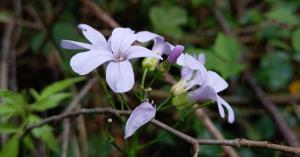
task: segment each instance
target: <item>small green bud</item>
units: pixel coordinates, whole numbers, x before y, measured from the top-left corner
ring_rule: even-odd
[[[181,110],[188,106],[192,103],[189,98],[188,94],[184,94],[182,95],[178,95],[172,98],[172,104],[179,110]]]
[[[175,95],[180,95],[186,92],[185,90],[186,86],[186,85],[185,81],[181,80],[180,81],[176,83],[176,84],[172,86],[171,91],[172,94]]]
[[[165,61],[159,64],[159,71],[163,73],[168,72],[171,66],[171,64],[167,61]]]
[[[158,59],[156,58],[145,58],[142,63],[142,67],[149,70],[149,71],[153,71],[155,68],[158,62]]]

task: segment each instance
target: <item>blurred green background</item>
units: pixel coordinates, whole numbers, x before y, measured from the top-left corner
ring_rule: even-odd
[[[300,133],[299,95],[300,90],[300,0],[294,0],[187,0],[93,0],[92,3],[99,8],[123,27],[128,27],[136,31],[148,30],[163,35],[170,43],[186,45],[186,53],[195,54],[206,53],[206,67],[217,72],[229,82],[229,89],[221,94],[235,110],[236,122],[230,125],[220,118],[214,104],[208,108],[208,114],[225,138],[246,138],[256,140],[266,140],[281,144],[287,144],[274,123],[262,106],[260,101],[254,98],[254,94],[245,80],[245,72],[250,72],[284,116],[286,122],[299,137]],[[63,38],[78,41],[86,41],[77,28],[78,24],[85,23],[101,31],[104,35],[109,36],[112,29],[111,25],[103,21],[97,12],[89,7],[83,0],[68,0],[64,1],[52,0],[1,0],[0,5],[1,61],[8,63],[8,84],[3,87],[25,95],[26,101],[20,104],[32,104],[35,100],[27,93],[42,93],[43,89],[51,84],[67,78],[77,76],[71,70],[69,65],[70,57],[78,52],[63,50],[60,46],[60,42]],[[113,125],[107,123],[107,116],[85,116],[85,122],[88,139],[88,151],[86,155],[93,157],[115,157],[122,156],[112,144],[115,142],[123,145],[123,130],[119,119],[113,119]],[[164,156],[189,156],[191,151],[190,145],[173,136],[152,126],[142,128],[139,143],[146,143],[160,136],[158,141],[146,148],[140,150],[138,156],[149,156],[153,157]],[[62,126],[60,122],[45,127],[23,143],[25,147],[22,151],[18,149],[23,156],[60,156]],[[196,137],[205,139],[212,138],[209,132],[195,116],[191,115],[187,120],[176,127],[182,131]],[[53,107],[46,107],[34,112],[38,117],[31,117],[31,122],[62,112],[70,100],[69,92],[55,98]],[[97,84],[83,102],[85,107],[93,107],[104,106],[109,100],[100,84]],[[243,147],[234,149],[243,157],[262,156],[282,157],[291,155],[265,149]],[[68,157],[82,151],[82,139],[75,121],[72,125],[72,135]],[[174,108],[158,114],[157,118],[171,125],[184,116],[188,111],[178,111]],[[220,146],[200,146],[200,157],[227,156]],[[0,125],[0,132],[9,135],[17,130],[20,119],[6,120],[6,124]],[[222,15],[233,36],[226,33],[216,18],[216,9]],[[171,86],[163,83],[163,77],[152,87],[165,94]],[[138,62],[135,66],[136,77],[141,77],[142,73]],[[179,80],[179,70],[175,68],[170,72]],[[153,94],[153,99],[160,101],[164,95]],[[83,84],[80,78],[71,83],[79,82],[76,86],[81,88]],[[13,142],[10,151],[16,151],[16,147]],[[9,34],[10,25],[13,25],[13,31]],[[0,110],[0,115],[6,117],[5,113]],[[100,77],[104,76],[101,69]],[[135,97],[129,94],[129,98]]]

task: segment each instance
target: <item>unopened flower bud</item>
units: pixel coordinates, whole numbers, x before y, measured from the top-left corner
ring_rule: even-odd
[[[142,63],[142,67],[149,70],[149,71],[153,71],[155,68],[159,60],[156,58],[145,58]]]
[[[170,64],[175,64],[177,60],[178,57],[182,54],[184,50],[184,46],[180,45],[176,45],[173,49],[171,53],[170,54],[167,59]]]
[[[167,61],[165,61],[159,64],[159,69],[158,70],[163,73],[168,72],[171,66],[171,64]]]
[[[176,108],[180,110],[183,109],[191,104],[193,102],[189,99],[189,95],[188,94],[184,94],[182,95],[178,95],[172,98],[172,103]]]
[[[180,95],[186,92],[185,87],[186,89],[186,85],[187,86],[185,81],[181,80],[180,81],[176,83],[176,84],[172,86],[171,91],[172,94],[175,95]]]

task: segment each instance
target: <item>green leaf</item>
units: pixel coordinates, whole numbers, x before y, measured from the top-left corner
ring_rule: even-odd
[[[59,93],[52,95],[41,99],[35,102],[31,107],[31,109],[35,110],[36,111],[44,111],[55,107],[63,100],[70,97],[72,95],[69,93]]]
[[[49,125],[45,125],[39,128],[36,128],[32,130],[32,134],[37,138],[40,138],[44,143],[45,141],[46,146],[50,149],[55,152],[58,152],[59,148],[59,145],[54,135],[53,134],[53,130],[51,126]],[[38,122],[41,121],[41,118],[35,115],[32,114],[28,116],[28,122],[29,124],[33,124]]]
[[[11,124],[0,124],[0,133],[17,133],[19,130],[19,128]]]
[[[156,31],[160,33],[172,36],[178,38],[182,35],[182,31],[180,27],[181,26],[187,24],[188,20],[186,10],[180,7],[174,6],[164,7],[158,6],[160,7],[155,7],[151,8],[150,13],[150,18],[153,26]]]
[[[9,104],[1,104],[0,107],[0,115],[4,115],[13,114],[15,113],[15,109]]]
[[[219,33],[213,47],[214,51],[219,57],[225,59],[223,60],[232,61],[237,61],[240,57],[240,52],[241,50],[240,45],[236,40],[231,37],[227,36],[222,33]]]
[[[299,28],[295,30],[292,34],[292,45],[294,49],[294,51],[297,51],[295,52],[300,53],[300,26]]]
[[[10,104],[14,106],[18,106],[21,107],[26,105],[27,103],[23,96],[23,95],[20,94],[12,91],[4,90],[0,90],[0,97],[2,97],[2,99],[5,103]]]
[[[5,144],[0,153],[0,157],[16,157],[18,156],[19,148],[19,139],[17,135],[14,136]]]
[[[48,86],[42,91],[40,95],[41,95],[41,99],[45,98],[51,95],[64,90],[69,87],[73,84],[84,80],[84,77],[75,77],[77,78],[72,78],[60,81],[52,84]]]
[[[290,81],[293,75],[294,70],[289,58],[289,57],[286,53],[280,52],[276,52],[278,53],[269,53],[263,56],[260,65],[260,69],[256,72],[256,76],[259,82],[266,87],[274,91],[277,90],[282,89],[286,87]]]
[[[266,15],[267,18],[283,23],[290,25],[297,25],[299,23],[299,19],[297,17],[290,9],[286,8],[282,8],[284,7],[280,8],[276,8],[272,10],[268,13]]]
[[[45,35],[43,32],[38,32],[40,33],[35,33],[32,37],[30,42],[31,46],[32,52],[38,53],[40,52],[37,52],[43,41],[44,41]]]

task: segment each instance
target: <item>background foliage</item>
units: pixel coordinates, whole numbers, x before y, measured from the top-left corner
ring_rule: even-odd
[[[300,89],[300,19],[300,0],[225,0],[221,2],[219,8],[237,38],[224,34],[213,13],[214,5],[213,0],[170,0],[166,1],[152,0],[94,0],[96,4],[111,16],[123,27],[129,27],[137,31],[146,30],[152,31],[165,36],[167,40],[174,44],[179,43],[187,47],[186,52],[193,54],[206,53],[206,68],[218,71],[230,84],[229,89],[222,93],[234,109],[237,119],[235,123],[231,125],[219,118],[216,107],[212,105],[208,107],[208,113],[218,128],[226,138],[233,138],[242,137],[257,140],[265,140],[285,144],[284,140],[273,121],[265,111],[244,80],[244,73],[251,70],[254,76],[276,104],[285,117],[286,122],[299,136],[299,101],[280,101],[282,97],[299,97]],[[48,116],[60,113],[66,108],[74,94],[74,89],[80,89],[89,76],[85,79],[72,72],[69,65],[70,57],[76,53],[61,49],[59,45],[61,39],[69,39],[81,41],[85,40],[77,28],[78,23],[86,23],[98,29],[104,34],[109,35],[112,28],[101,20],[79,0],[58,1],[50,0],[31,0],[21,1],[21,12],[17,17],[14,9],[16,1],[5,0],[0,2],[0,22],[2,46],[0,50],[4,51],[6,29],[12,19],[18,26],[12,39],[11,50],[15,52],[16,63],[12,62],[13,58],[7,58],[10,68],[8,86],[9,91],[0,89],[1,102],[0,109],[1,122],[0,129],[1,134],[6,134],[9,141],[2,143],[0,157],[13,157],[20,153],[24,156],[60,156],[61,151],[62,123],[49,124],[34,130],[24,140],[21,144],[17,137],[25,126],[39,121]],[[114,118],[112,123],[107,123],[107,118],[113,117],[101,115],[84,117],[88,139],[83,141],[78,127],[79,120],[72,121],[72,135],[69,153],[69,157],[81,151],[82,142],[88,142],[88,155],[93,157],[122,156],[114,146],[116,144],[126,147],[127,143],[123,141],[123,129],[120,120]],[[155,144],[139,151],[139,156],[186,156],[190,149],[188,145],[173,136],[148,125],[141,129],[139,143],[144,144],[156,138]],[[105,83],[103,86],[104,73],[100,70],[97,84],[92,89],[90,93],[82,102],[82,106],[89,108],[93,107],[106,106],[112,101],[118,102],[122,99],[117,95],[107,95]],[[191,115],[176,127],[182,131],[196,137],[205,139],[212,138],[210,134],[196,116]],[[238,153],[243,157],[260,156],[289,156],[278,152],[262,149],[237,148]],[[171,108],[156,116],[171,126],[178,120],[183,120],[188,111],[177,112],[175,108]],[[164,83],[162,76],[153,86],[154,91],[164,94],[153,94],[152,98],[158,103],[169,94],[164,91],[170,90],[170,85]],[[199,157],[225,156],[220,146],[201,146]],[[136,106],[138,102],[133,94],[126,94],[131,106]],[[139,61],[135,66],[136,77],[141,77],[142,72]],[[178,77],[178,69],[172,68],[171,73]],[[19,150],[20,144],[26,147]]]

